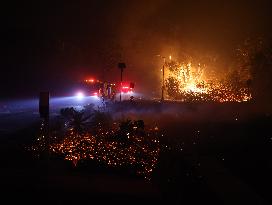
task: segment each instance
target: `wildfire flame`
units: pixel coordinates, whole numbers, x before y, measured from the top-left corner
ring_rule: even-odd
[[[209,79],[210,76],[204,75],[205,66],[202,66],[201,63],[193,64],[192,62],[180,63],[176,61],[172,60],[172,56],[167,63],[166,61],[164,65],[165,66],[166,86],[168,98],[177,100],[188,101],[206,101],[229,102],[239,102],[248,101],[252,98],[249,87],[247,87],[245,83],[243,85],[239,79],[239,82],[230,83],[232,79]]]

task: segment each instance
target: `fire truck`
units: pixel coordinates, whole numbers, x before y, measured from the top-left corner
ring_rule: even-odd
[[[134,83],[130,82],[123,82],[118,85],[115,84],[117,83],[105,82],[91,78],[92,79],[85,79],[84,81],[80,82],[80,86],[79,87],[80,91],[78,91],[76,95],[78,98],[82,98],[85,96],[92,96],[105,99],[111,100],[115,100],[116,94],[121,92],[123,94],[132,95],[133,93],[134,87]]]

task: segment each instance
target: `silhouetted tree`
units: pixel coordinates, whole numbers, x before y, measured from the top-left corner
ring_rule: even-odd
[[[66,124],[68,129],[72,129],[72,131],[79,135],[86,131],[88,126],[89,124],[90,126],[90,119],[91,115],[86,116],[83,110],[82,111],[78,111],[73,108],[64,108],[66,109],[61,109],[60,113],[66,120]]]
[[[247,39],[244,43],[239,49],[237,49],[238,53],[237,55],[238,57],[240,68],[249,70],[251,74],[251,78],[246,80],[247,85],[251,87],[253,98],[254,101],[259,102],[272,102],[272,83],[271,79],[272,73],[272,45],[266,42],[262,39]]]

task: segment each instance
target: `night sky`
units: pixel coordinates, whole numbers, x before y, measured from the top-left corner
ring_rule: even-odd
[[[7,97],[27,95],[37,95],[40,90],[50,90],[53,94],[58,92],[73,82],[89,76],[95,76],[100,79],[114,81],[119,80],[118,62],[124,62],[128,65],[125,74],[125,79],[136,83],[137,88],[142,92],[152,92],[159,86],[159,68],[162,60],[155,55],[172,55],[178,57],[184,52],[197,56],[214,55],[221,59],[221,63],[225,65],[233,55],[232,51],[248,37],[262,37],[270,41],[272,30],[271,2],[266,1],[205,1],[159,0],[148,1],[140,0],[136,1],[92,0],[89,1],[74,1],[70,3],[66,1],[14,1],[1,5],[1,53],[2,59],[0,64],[1,72],[0,90],[2,96]]]

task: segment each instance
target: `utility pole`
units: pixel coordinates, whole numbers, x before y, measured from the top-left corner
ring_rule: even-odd
[[[121,76],[120,91],[120,101],[121,103],[122,96],[121,98],[122,88],[123,74],[124,69],[126,68],[126,64],[124,63],[118,63],[118,68],[119,68],[121,72]]]
[[[165,57],[162,57],[164,60],[162,71],[162,90],[161,101],[164,101],[164,96],[165,82]]]
[[[164,58],[163,59],[163,65],[161,70],[162,74],[162,80],[161,95],[161,102],[165,101],[164,100],[165,83],[165,71],[166,57],[159,55],[155,55],[158,57]],[[169,57],[170,59],[171,61],[171,56]]]

